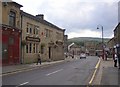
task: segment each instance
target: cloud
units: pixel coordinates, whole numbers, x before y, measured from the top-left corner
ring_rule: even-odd
[[[92,31],[88,29],[82,29],[77,32],[72,32],[68,33],[68,37],[69,39],[75,37],[101,37],[101,33],[96,31]]]
[[[74,37],[73,33],[80,37],[82,35],[77,33],[79,32],[78,31],[83,34],[84,33],[85,33],[84,36],[89,29],[90,34],[86,34],[93,37],[96,32],[98,35],[98,32],[101,33],[101,30],[97,30],[96,28],[99,24],[103,26],[104,28],[104,36],[106,37],[110,37],[113,33],[113,28],[114,30],[116,23],[117,25],[117,13],[118,9],[117,8],[117,4],[118,0],[82,0],[37,0],[33,2],[33,0],[13,0],[20,3],[24,6],[22,9],[27,12],[34,15],[39,14],[44,14],[45,19],[58,26],[58,27],[65,28],[66,30],[66,34],[70,35],[68,36],[70,37]],[[84,32],[83,30],[84,28]],[[92,32],[94,33],[91,33]],[[94,35],[91,35],[92,34]]]

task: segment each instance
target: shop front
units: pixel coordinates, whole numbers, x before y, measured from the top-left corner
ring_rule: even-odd
[[[6,65],[19,64],[20,62],[20,37],[21,31],[18,29],[7,26],[4,26],[3,24],[2,29],[2,65]]]

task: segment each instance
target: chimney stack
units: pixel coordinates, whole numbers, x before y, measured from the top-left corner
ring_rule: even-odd
[[[39,14],[35,16],[38,18],[44,20],[44,15],[43,14]]]

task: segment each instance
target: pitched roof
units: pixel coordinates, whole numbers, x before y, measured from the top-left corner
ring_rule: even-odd
[[[21,15],[25,16],[39,22],[50,27],[63,31],[65,31],[65,29],[62,29],[51,23],[43,19],[39,18],[35,16],[25,12],[21,10]]]
[[[115,32],[117,29],[119,25],[120,27],[120,21],[116,26],[114,30]]]

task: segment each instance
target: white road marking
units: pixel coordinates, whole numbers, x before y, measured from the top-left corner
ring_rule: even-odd
[[[51,73],[46,74],[46,76],[48,76],[55,73],[62,71],[64,69],[60,69],[60,70],[55,71]]]
[[[30,82],[25,82],[21,84],[20,83],[20,87],[22,85],[28,84]]]

